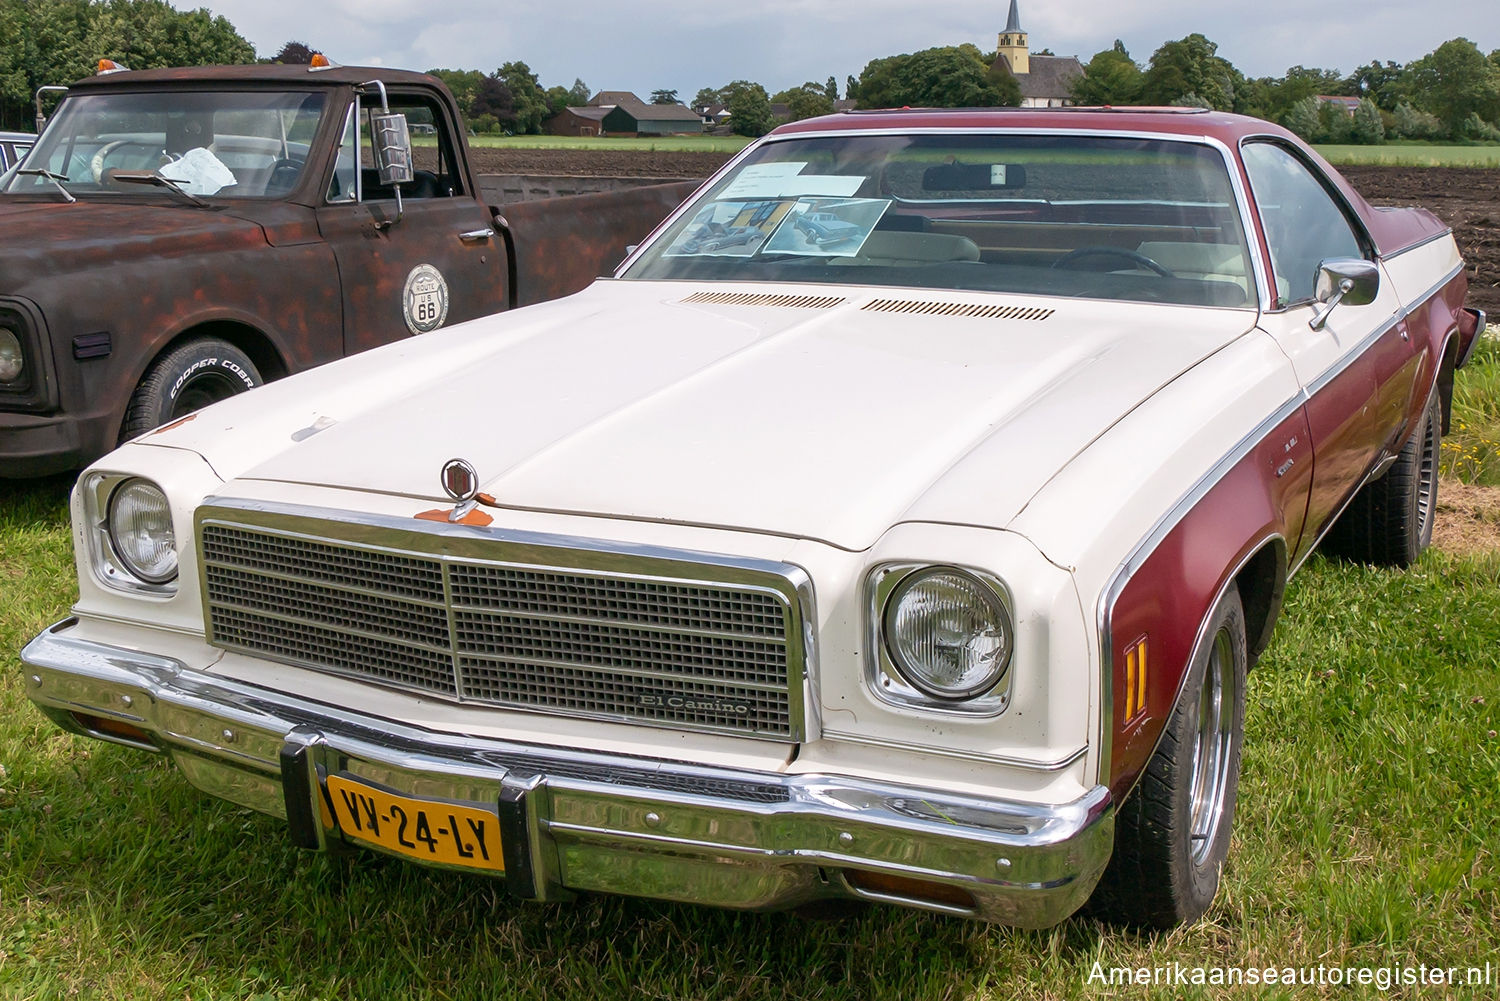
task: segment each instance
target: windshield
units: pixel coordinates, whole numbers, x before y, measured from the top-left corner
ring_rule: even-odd
[[[753,152],[692,205],[625,273],[624,278],[839,283],[947,288],[1244,307],[1255,299],[1249,254],[1225,159],[1212,147],[1193,142],[1086,136],[954,134],[822,136],[772,141]]]
[[[202,197],[251,198],[284,196],[295,187],[327,101],[323,93],[211,92],[160,91],[151,93],[78,95],[66,98],[24,164],[25,170],[43,170],[52,176],[10,175],[4,190],[13,193],[56,193],[58,183],[74,196],[130,193],[169,197],[171,193],[140,183],[140,174],[155,175],[190,195]]]

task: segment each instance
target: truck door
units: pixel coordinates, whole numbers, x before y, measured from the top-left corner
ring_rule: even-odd
[[[1259,325],[1275,338],[1289,358],[1306,393],[1306,410],[1312,442],[1314,474],[1305,526],[1293,563],[1311,547],[1382,457],[1390,435],[1390,397],[1412,351],[1397,323],[1401,306],[1392,283],[1382,277],[1378,297],[1368,305],[1339,305],[1319,330],[1308,324],[1316,308],[1312,294],[1320,261],[1337,258],[1374,259],[1373,247],[1338,196],[1313,168],[1277,142],[1246,142],[1242,153],[1268,244],[1276,308],[1262,315]]]
[[[366,98],[350,107],[341,146],[318,217],[320,233],[332,249],[338,268],[343,306],[344,349],[347,354],[498,311],[506,302],[504,249],[485,208],[469,188],[454,123],[436,94],[391,92],[390,110],[406,113],[412,132],[415,180],[402,186],[399,214],[394,190],[380,186],[370,153]]]

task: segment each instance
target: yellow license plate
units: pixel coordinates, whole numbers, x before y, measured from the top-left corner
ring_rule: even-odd
[[[402,796],[338,774],[327,776],[326,783],[338,828],[347,836],[418,860],[486,870],[504,871],[498,818],[494,810],[459,804]]]

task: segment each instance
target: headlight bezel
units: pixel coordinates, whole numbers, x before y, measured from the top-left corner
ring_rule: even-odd
[[[949,563],[902,562],[882,564],[871,569],[867,581],[867,655],[864,659],[867,686],[880,700],[898,707],[965,716],[999,716],[1010,704],[1017,636],[1015,606],[1011,591],[997,576],[979,568]],[[899,589],[908,589],[915,580],[938,573],[956,573],[981,586],[1003,615],[1008,639],[1007,652],[1003,665],[991,682],[978,687],[970,695],[941,695],[916,684],[892,654],[887,625],[893,597]]]
[[[44,411],[54,408],[57,402],[55,380],[52,376],[49,344],[39,311],[27,301],[9,297],[0,297],[0,328],[10,333],[19,345],[23,368],[15,380],[0,383],[0,409],[25,412]]]
[[[169,512],[171,508],[170,498],[160,484],[149,477],[124,473],[92,473],[81,484],[90,538],[89,559],[95,580],[110,590],[127,592],[138,595],[167,598],[178,594],[182,560],[182,539],[173,518],[174,551],[176,558],[171,576],[156,580],[149,580],[140,575],[121,554],[112,530],[113,503],[120,490],[136,481],[150,485],[166,498]]]

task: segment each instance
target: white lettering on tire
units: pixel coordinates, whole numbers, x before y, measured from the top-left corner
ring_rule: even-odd
[[[255,388],[256,384],[250,375],[240,366],[231,360],[212,357],[193,362],[174,382],[168,393],[167,400],[175,400],[185,384],[196,373],[206,368],[221,368],[236,375],[248,390]]]

